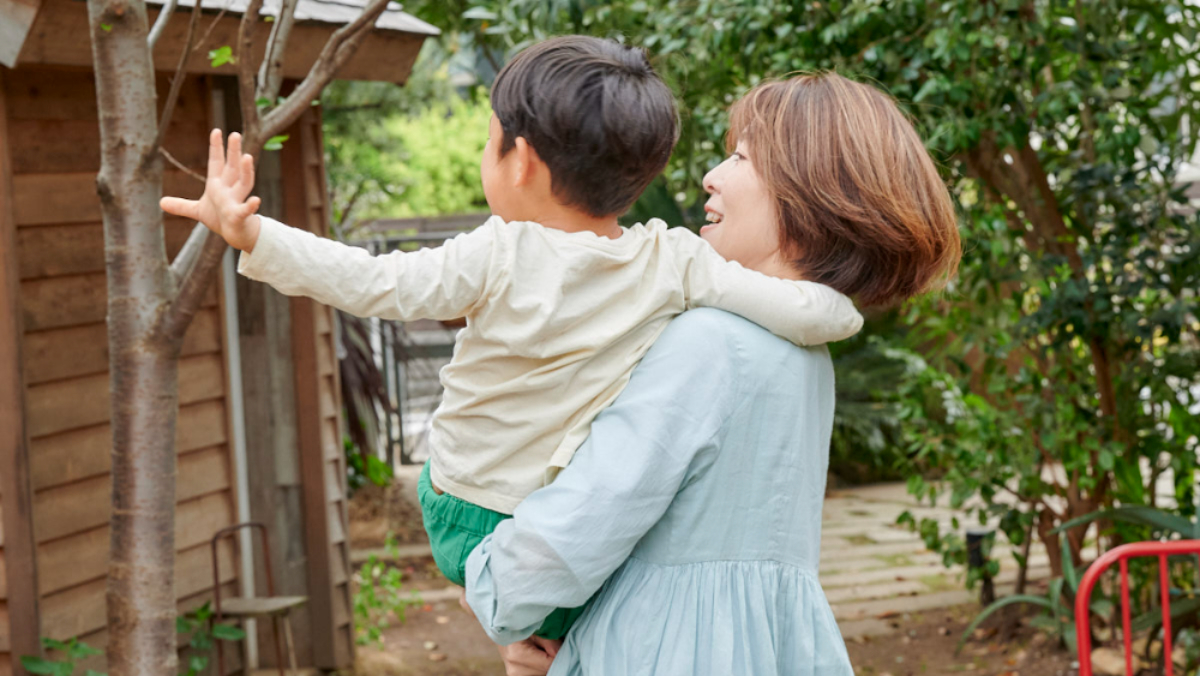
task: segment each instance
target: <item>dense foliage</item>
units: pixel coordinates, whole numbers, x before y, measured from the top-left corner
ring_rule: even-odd
[[[1173,476],[1172,502],[1185,514],[1193,514],[1197,420],[1196,288],[1200,283],[1200,230],[1181,193],[1176,172],[1193,154],[1197,107],[1196,8],[1177,2],[1071,2],[1060,0],[874,0],[787,2],[776,0],[686,0],[595,2],[584,0],[456,0],[409,7],[498,59],[555,32],[581,32],[612,37],[646,47],[680,97],[685,131],[665,178],[667,192],[685,207],[696,203],[704,171],[719,157],[727,104],[762,77],[825,68],[874,83],[893,94],[915,119],[960,205],[966,250],[961,276],[949,291],[905,308],[906,345],[921,352],[923,362],[889,399],[898,410],[911,489],[924,498],[948,489],[957,507],[976,497],[980,518],[997,518],[1009,540],[1020,544],[1032,530],[1047,540],[1056,572],[1063,566],[1050,530],[1069,519],[1115,504],[1156,504],[1155,481]],[[953,548],[956,539],[928,523],[917,524],[935,546]],[[1106,532],[1130,538],[1146,535],[1135,526],[1105,521]],[[1085,537],[1082,528],[1071,530],[1069,554],[1077,560]]]
[[[326,156],[334,235],[343,240],[351,237],[355,223],[369,218],[464,213],[486,209],[478,178],[479,158],[487,136],[488,107],[485,100],[472,91],[461,92],[451,82],[447,53],[438,42],[428,42],[403,88],[389,83],[337,81],[322,96]]]

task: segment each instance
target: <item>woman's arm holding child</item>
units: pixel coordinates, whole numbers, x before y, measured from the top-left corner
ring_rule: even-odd
[[[705,241],[685,228],[670,228],[668,236],[682,274],[688,308],[710,307],[737,314],[798,345],[810,346],[843,340],[856,334],[862,329],[863,319],[849,298],[830,287],[815,282],[787,280],[769,276],[724,259]]]
[[[197,201],[165,196],[160,203],[164,211],[200,221],[229,244],[243,251],[238,272],[269,284],[285,295],[305,296],[354,314],[406,321],[419,318],[450,319],[467,315],[485,295],[496,229],[489,224],[450,240],[443,247],[375,256],[360,248],[347,246],[257,215],[260,199],[249,195],[254,183],[253,159],[242,154],[239,134],[230,135],[228,159],[222,146],[220,130],[211,133],[208,173],[204,195]]]

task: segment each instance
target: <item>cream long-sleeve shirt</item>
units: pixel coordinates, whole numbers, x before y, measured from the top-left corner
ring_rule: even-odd
[[[609,239],[588,232],[570,233],[527,222],[506,222],[495,216],[478,228],[450,240],[440,247],[377,256],[264,218],[253,252],[240,255],[239,272],[289,295],[303,295],[356,315],[398,320],[467,318],[467,326],[458,334],[452,360],[439,374],[445,395],[433,418],[430,436],[431,479],[441,490],[483,507],[509,515],[526,496],[552,480],[586,438],[593,418],[613,401],[626,384],[634,367],[673,317],[692,307],[708,306],[736,313],[799,345],[814,345],[844,339],[860,331],[863,319],[846,296],[820,283],[775,279],[722,259],[705,241],[684,228],[671,228],[657,219],[625,229],[619,238]]]

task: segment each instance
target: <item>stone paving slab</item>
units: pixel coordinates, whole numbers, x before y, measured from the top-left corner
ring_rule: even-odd
[[[893,632],[892,624],[883,620],[900,613],[925,611],[978,601],[978,590],[964,589],[965,570],[961,567],[945,568],[941,556],[927,550],[919,535],[894,523],[901,513],[908,511],[917,519],[928,518],[935,519],[944,530],[951,528],[957,515],[961,529],[976,521],[950,509],[948,495],[941,496],[936,505],[918,504],[907,492],[904,483],[893,483],[842,489],[830,493],[825,502],[820,565],[820,580],[845,637],[882,635]],[[1017,566],[1010,546],[998,542],[992,551],[992,557],[1001,562],[1001,571],[996,580],[997,594],[1010,593],[1017,574]],[[1035,543],[1030,553],[1029,582],[1049,577],[1048,558],[1040,545]]]

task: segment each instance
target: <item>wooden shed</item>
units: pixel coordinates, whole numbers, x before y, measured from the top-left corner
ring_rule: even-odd
[[[104,257],[101,216],[94,180],[100,164],[98,117],[85,2],[78,0],[0,0],[0,322],[0,676],[21,673],[19,655],[37,653],[39,637],[76,638],[103,649],[111,467]],[[214,593],[208,541],[219,528],[252,519],[270,526],[274,578],[282,593],[308,596],[310,604],[294,619],[300,664],[328,669],[347,666],[354,658],[335,318],[330,309],[304,299],[289,299],[234,274],[232,254],[186,338],[180,365],[176,539],[177,596],[181,612],[201,604]],[[208,128],[239,128],[234,66],[210,67],[207,50],[234,44],[243,1],[205,0],[201,30],[212,29],[191,62],[166,147],[181,163],[203,173]],[[328,224],[320,110],[314,107],[295,126],[281,151],[264,154],[258,171],[264,213],[323,234]],[[338,78],[405,82],[424,39],[437,30],[396,9],[389,9]],[[358,14],[363,0],[301,0],[285,63],[285,76],[296,80],[306,73],[330,34]],[[220,549],[222,594],[265,593],[261,555],[242,550],[245,540]],[[161,103],[179,54],[192,3],[183,0],[154,51]],[[202,183],[168,164],[163,189],[170,194],[199,196]],[[178,251],[193,223],[166,218],[168,253]],[[260,625],[261,665],[274,664],[270,633]],[[102,656],[88,666],[104,671]]]

